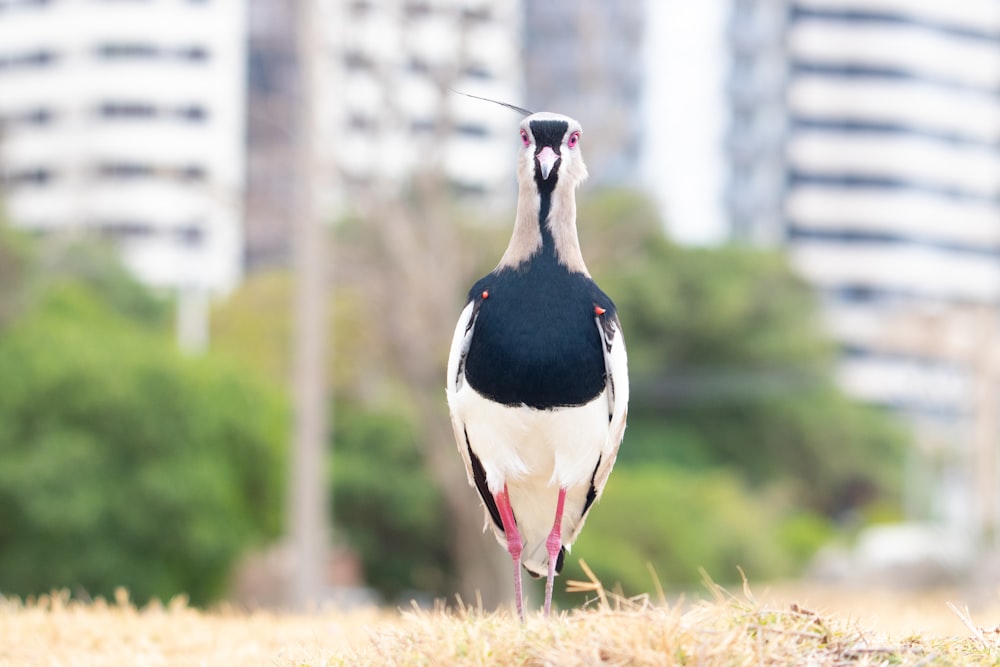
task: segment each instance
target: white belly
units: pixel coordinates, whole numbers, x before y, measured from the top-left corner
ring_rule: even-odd
[[[451,409],[464,425],[472,450],[482,463],[490,491],[495,494],[502,490],[505,483],[509,485],[531,480],[555,487],[570,487],[589,483],[607,438],[609,413],[606,391],[586,405],[542,410],[522,406],[509,407],[487,400],[466,383],[451,399]]]
[[[455,394],[449,394],[449,403],[454,416],[463,424],[472,451],[481,462],[490,492],[495,495],[507,486],[513,511],[526,548],[522,559],[529,570],[544,574],[547,563],[545,541],[553,525],[559,488],[567,488],[562,526],[563,543],[569,546],[582,526],[582,514],[592,478],[608,436],[609,410],[606,391],[586,405],[540,410],[524,406],[510,407],[489,401],[466,383]],[[497,530],[497,537],[502,541],[502,534]]]

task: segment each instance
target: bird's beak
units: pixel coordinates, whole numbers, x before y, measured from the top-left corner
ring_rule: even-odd
[[[547,180],[556,162],[561,157],[550,147],[545,145],[536,155],[543,180]]]

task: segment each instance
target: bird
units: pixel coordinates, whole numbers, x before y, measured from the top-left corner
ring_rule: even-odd
[[[522,624],[525,620],[521,566],[534,578],[546,577],[544,615],[550,615],[554,577],[562,570],[565,555],[579,534],[591,507],[601,496],[615,462],[625,430],[629,392],[626,349],[616,306],[592,279],[582,256],[576,220],[576,189],[589,175],[581,151],[582,129],[578,120],[553,112],[533,113],[505,104],[527,115],[519,124],[518,195],[512,237],[497,266],[473,285],[455,328],[448,359],[446,395],[455,439],[471,485],[479,493],[487,524],[513,560],[515,605]]]

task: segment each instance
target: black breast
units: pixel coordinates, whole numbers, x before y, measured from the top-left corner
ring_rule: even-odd
[[[556,263],[534,261],[515,269],[503,269],[485,276],[471,289],[470,298],[479,301],[475,328],[465,362],[466,380],[480,393],[492,400],[508,405],[525,405],[540,409],[584,404],[597,396],[605,387],[605,365],[600,335],[595,324],[595,305],[611,311],[614,306],[592,280],[582,274],[571,272]]]

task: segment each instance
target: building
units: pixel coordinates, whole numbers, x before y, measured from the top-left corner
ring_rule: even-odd
[[[788,188],[785,204],[787,242],[794,264],[822,293],[832,329],[845,346],[844,381],[857,395],[911,412],[960,415],[971,404],[967,374],[959,366],[895,351],[880,341],[888,315],[910,311],[1000,305],[1000,94],[1000,4],[987,0],[941,3],[928,0],[797,0],[791,4],[788,42],[790,74],[787,94],[790,124],[787,148]]]
[[[299,86],[296,48],[295,19],[296,0],[250,0],[248,4],[247,39],[248,62],[247,81],[247,120],[245,226],[245,256],[248,272],[271,266],[283,266],[289,264],[292,251],[292,225],[291,213],[295,208],[295,143],[300,121],[295,103]]]
[[[348,187],[365,187],[377,182],[389,187],[404,186],[413,174],[428,167],[440,167],[457,193],[487,199],[512,192],[513,172],[517,118],[503,108],[461,96],[456,91],[517,103],[521,95],[519,2],[492,0],[399,0],[386,2],[350,1],[338,39],[340,47],[335,53],[342,87],[338,116],[341,141],[337,161],[339,173]]]
[[[125,264],[143,281],[155,287],[202,293],[229,290],[242,274],[242,204],[244,164],[244,3],[237,0],[149,0],[141,3],[100,0],[3,0],[0,4],[0,117],[3,129],[0,165],[6,214],[14,226],[42,234],[94,232],[119,245]]]
[[[730,210],[734,237],[783,242],[796,269],[818,289],[828,329],[841,346],[840,381],[852,395],[901,413],[915,428],[917,444],[910,462],[910,513],[915,516],[937,516],[980,536],[997,533],[1000,516],[997,412],[1000,388],[997,342],[1000,320],[1000,3],[984,0],[733,0],[733,37]],[[784,107],[782,152],[772,151],[771,134],[754,127],[753,118],[780,117],[774,106],[774,80],[782,80]],[[777,164],[784,173],[783,182],[749,176]],[[759,41],[756,25],[767,16],[766,25],[784,27]]]
[[[440,173],[458,198],[489,208],[508,205],[514,188],[513,162],[517,146],[517,116],[507,109],[462,96],[458,91],[518,104],[522,101],[519,3],[501,0],[340,0],[320,2],[321,26],[314,34],[320,55],[313,64],[316,108],[315,128],[320,182],[324,184],[322,209],[330,219],[359,208],[374,199],[385,201],[403,196],[418,174]],[[247,257],[250,268],[286,264],[291,253],[289,212],[293,204],[294,145],[299,128],[297,101],[298,72],[295,19],[297,0],[250,0],[247,237]]]
[[[783,0],[731,0],[726,32],[730,55],[726,86],[728,119],[725,144],[729,167],[724,199],[729,218],[729,235],[734,240],[760,245],[776,245],[785,239],[784,200],[786,192],[786,145],[788,130],[788,109],[786,101],[789,62],[785,37],[788,29],[789,7]]]

